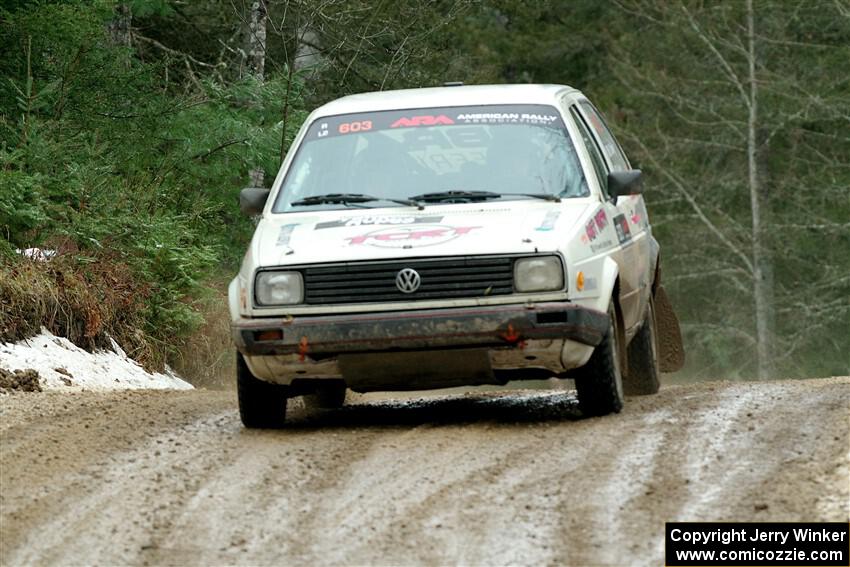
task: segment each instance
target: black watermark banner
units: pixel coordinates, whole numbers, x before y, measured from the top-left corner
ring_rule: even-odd
[[[688,522],[684,523],[667,523],[665,533],[665,566],[670,567],[730,566],[745,567],[799,566],[804,567],[850,567],[850,523],[702,523]]]

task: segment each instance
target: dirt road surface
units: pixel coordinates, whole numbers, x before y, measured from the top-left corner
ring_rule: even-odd
[[[376,401],[363,397],[341,410],[322,412],[296,409],[286,431],[249,431],[240,427],[233,393],[212,391],[13,394],[0,398],[0,564],[150,564],[407,565],[412,564],[663,565],[663,522],[701,520],[848,521],[850,510],[850,377],[759,383],[717,383],[667,387],[657,396],[629,399],[621,415],[581,420],[572,391],[515,391]]]

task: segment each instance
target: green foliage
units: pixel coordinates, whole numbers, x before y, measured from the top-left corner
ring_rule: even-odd
[[[144,301],[125,323],[134,325],[135,334],[120,329],[121,317],[114,317],[115,326],[102,328],[131,342],[124,347],[152,361],[162,361],[150,352],[174,350],[175,338],[184,336],[201,322],[194,303],[205,296],[205,278],[223,268],[233,270],[251,234],[251,223],[237,211],[238,191],[248,183],[248,170],[260,166],[272,178],[278,166],[283,128],[280,102],[289,88],[291,106],[286,139],[290,140],[304,116],[299,97],[300,87],[275,77],[262,84],[249,78],[223,83],[214,76],[195,77],[191,89],[174,92],[165,78],[167,63],[157,60],[141,61],[124,47],[110,45],[105,29],[112,12],[101,2],[32,3],[6,15],[0,24],[0,111],[0,240],[3,250],[39,246],[56,249],[75,265],[65,265],[63,273],[78,273],[93,285],[103,285],[109,278],[86,279],[85,272],[104,258],[128,267]],[[169,16],[169,2],[133,2],[137,15]],[[12,268],[21,261],[5,253],[3,262]]]
[[[145,17],[156,16],[167,17],[173,15],[175,12],[174,8],[168,0],[133,0],[127,3],[134,17]]]
[[[8,243],[19,247],[24,246],[28,243],[27,235],[48,220],[45,208],[45,203],[38,189],[41,185],[39,175],[28,175],[19,171],[11,171],[0,175],[0,230]]]
[[[618,9],[613,4],[591,0],[540,0],[533,2],[521,0],[492,0],[480,4],[463,19],[458,35],[464,53],[474,62],[460,78],[473,83],[491,82],[568,84],[576,88],[594,91],[598,86],[597,81],[605,80],[607,67],[606,46],[610,41],[607,27]]]

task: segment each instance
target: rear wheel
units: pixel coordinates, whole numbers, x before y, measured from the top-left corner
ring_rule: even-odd
[[[628,347],[628,374],[624,383],[625,393],[629,395],[645,395],[657,393],[660,388],[658,354],[658,334],[655,313],[654,300],[650,298],[646,316],[640,329],[634,337]]]
[[[237,393],[241,420],[246,428],[279,428],[284,426],[288,393],[287,387],[262,381],[252,374],[241,354],[237,352]]]
[[[621,356],[619,343],[620,339],[619,324],[613,304],[609,309],[609,326],[607,334],[595,349],[588,362],[580,369],[575,381],[580,408],[583,414],[589,416],[599,416],[619,412],[623,406],[623,389],[620,365]]]

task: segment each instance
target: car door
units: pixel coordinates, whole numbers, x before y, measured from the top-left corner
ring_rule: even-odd
[[[619,241],[619,232],[612,222],[620,213],[612,196],[607,193],[607,177],[610,170],[599,145],[585,119],[579,111],[578,106],[574,104],[570,109],[572,117],[579,130],[584,145],[589,153],[595,174],[602,192],[602,199],[597,209],[593,214],[596,229],[607,231],[612,238],[606,241],[611,243],[603,252],[618,264],[620,276],[620,291],[618,300],[622,310],[628,303],[633,294],[629,293],[631,286],[629,279],[628,268],[623,248]],[[588,238],[594,238],[595,231],[587,234]],[[624,312],[624,321],[630,322],[630,318],[626,320]],[[633,310],[629,306],[629,314]]]
[[[620,270],[620,303],[627,335],[631,335],[641,323],[650,291],[650,245],[646,212],[642,195],[621,196],[607,195],[605,206],[615,228],[621,251],[617,256]],[[576,106],[577,113],[584,127],[591,132],[596,148],[605,162],[606,174],[610,171],[622,171],[631,169],[629,162],[601,115],[587,100],[580,100]],[[608,188],[603,180],[603,187]]]

